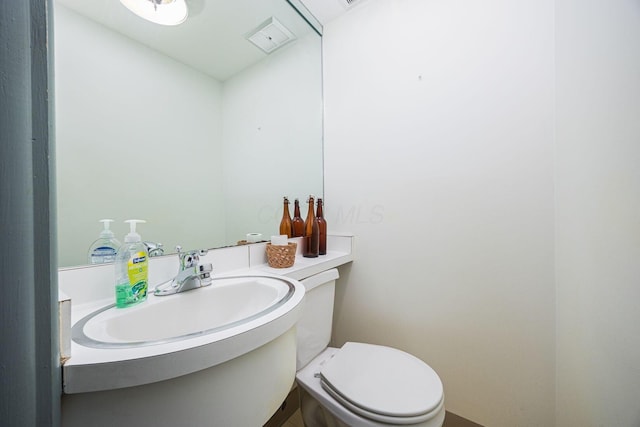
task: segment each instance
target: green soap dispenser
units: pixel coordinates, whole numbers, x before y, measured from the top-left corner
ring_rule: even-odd
[[[130,233],[125,236],[124,243],[117,251],[115,262],[115,273],[116,281],[115,285],[116,299],[116,307],[122,308],[137,304],[147,299],[148,277],[148,254],[146,246],[142,242],[141,236],[136,231],[136,223],[145,223],[145,220],[127,220],[125,222],[130,224]]]
[[[114,262],[117,251],[121,244],[115,237],[113,231],[110,230],[110,223],[115,221],[111,219],[103,219],[98,222],[102,222],[104,228],[100,234],[98,239],[93,242],[90,247],[88,253],[88,260],[89,264],[101,264]]]

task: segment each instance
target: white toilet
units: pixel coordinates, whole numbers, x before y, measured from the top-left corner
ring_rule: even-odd
[[[374,426],[379,427],[402,426],[442,427],[445,415],[443,385],[436,372],[425,363],[412,355],[390,347],[359,343],[346,343],[341,349],[328,347],[331,335],[335,286],[335,280],[340,276],[334,268],[301,281],[306,288],[304,313],[297,325],[298,342],[296,379],[299,387],[302,416],[306,427],[365,427]]]

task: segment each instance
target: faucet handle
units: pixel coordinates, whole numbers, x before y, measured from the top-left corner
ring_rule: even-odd
[[[211,275],[213,268],[211,263],[207,263],[200,265],[196,268],[198,268],[198,272],[201,282],[201,286],[206,286],[210,284],[211,284],[212,280]]]
[[[199,265],[198,268],[198,272],[201,274],[207,274],[211,272],[212,272],[213,268],[211,263],[204,263],[206,264]]]
[[[159,256],[164,255],[164,251],[163,244],[158,242],[159,243],[148,241],[144,241],[143,243],[147,249],[147,251],[149,255],[149,257]]]
[[[195,250],[183,252],[181,246],[177,245],[176,249],[178,252],[180,262],[180,266],[181,270],[183,270],[194,267],[198,266],[199,261],[199,257],[207,254],[209,250],[203,249]]]

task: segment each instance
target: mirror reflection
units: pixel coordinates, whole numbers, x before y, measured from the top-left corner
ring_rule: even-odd
[[[309,194],[322,194],[322,133],[321,36],[284,0],[187,0],[190,16],[178,26],[163,26],[143,20],[114,0],[56,0],[54,15],[55,41],[56,140],[59,266],[87,265],[87,252],[102,230],[101,219],[114,219],[111,228],[120,242],[128,231],[124,219],[146,219],[138,228],[143,240],[162,243],[168,254],[179,244],[185,249],[217,247],[236,244],[250,233],[260,233],[267,239],[278,232],[283,196],[304,201]],[[252,32],[276,21],[291,34],[268,54],[248,39]]]

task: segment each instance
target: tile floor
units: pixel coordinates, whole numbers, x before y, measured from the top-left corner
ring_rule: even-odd
[[[295,387],[289,394],[278,411],[274,415],[264,427],[304,427],[299,404],[298,391]],[[446,412],[445,419],[442,427],[484,427],[478,424],[450,412]],[[292,414],[287,419],[288,414]]]
[[[304,426],[300,410],[299,408],[282,426],[283,427],[304,427]]]
[[[480,425],[451,413],[447,412],[445,420],[443,427],[483,427]],[[284,422],[281,427],[304,427],[304,426],[299,408],[289,419]]]

